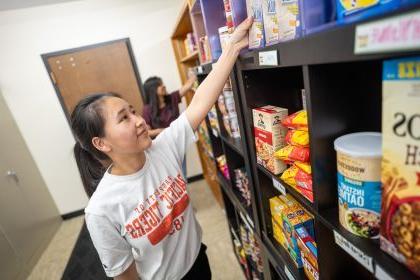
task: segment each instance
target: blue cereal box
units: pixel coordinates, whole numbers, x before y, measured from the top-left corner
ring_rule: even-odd
[[[401,1],[407,1],[405,0],[336,0],[337,10],[337,18],[339,22],[350,22],[357,21],[376,15],[382,14],[396,9],[400,7]]]

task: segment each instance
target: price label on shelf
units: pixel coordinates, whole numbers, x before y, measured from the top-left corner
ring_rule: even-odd
[[[276,66],[278,65],[278,61],[277,50],[273,50],[271,51],[265,51],[259,52],[259,65],[262,66]]]
[[[201,66],[197,66],[197,72],[198,74],[202,74],[203,72],[203,67]]]
[[[376,264],[375,267],[375,277],[380,280],[394,280],[380,265]]]
[[[354,50],[355,54],[360,54],[375,53],[395,51],[412,50],[419,49],[420,43],[420,36],[418,36],[420,17],[420,11],[413,12],[391,17],[381,20],[376,21],[371,23],[361,24],[356,27]]]
[[[285,265],[284,269],[285,273],[289,280],[295,280],[294,276],[293,276],[286,265]]]
[[[334,233],[335,243],[338,245],[345,251],[361,264],[368,270],[372,273],[374,273],[373,262],[372,257],[369,256],[364,253],[350,242],[338,233],[338,232],[334,231]]]
[[[250,217],[249,216],[248,214],[246,217],[249,224],[252,228],[253,230],[254,228],[254,224]]]
[[[273,186],[284,195],[286,194],[286,188],[274,177],[272,178],[273,184]]]

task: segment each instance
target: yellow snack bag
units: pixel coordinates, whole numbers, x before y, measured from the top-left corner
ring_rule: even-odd
[[[309,148],[305,147],[301,147],[289,145],[280,149],[274,153],[274,156],[278,159],[285,161],[288,163],[296,161],[307,162],[309,162],[310,157],[310,153]]]
[[[305,162],[296,161],[295,160],[294,165],[303,171],[308,174],[311,174],[311,166],[310,164]]]
[[[302,110],[290,115],[284,119],[282,121],[283,126],[293,129],[308,131],[308,123],[307,112],[306,110]]]
[[[286,138],[286,142],[290,144],[291,145],[305,147],[309,147],[309,135],[308,131],[298,130],[289,130],[287,133]]]
[[[296,182],[295,177],[299,170],[296,166],[292,166],[285,171],[284,172],[281,176],[280,178],[286,183],[293,187],[296,187],[297,183]]]

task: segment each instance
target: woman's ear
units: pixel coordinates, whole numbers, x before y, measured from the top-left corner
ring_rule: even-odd
[[[110,145],[108,145],[104,139],[99,137],[96,137],[92,138],[92,143],[95,148],[102,152],[106,153],[111,151],[111,149]]]

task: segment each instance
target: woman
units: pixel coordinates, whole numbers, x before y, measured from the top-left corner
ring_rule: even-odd
[[[202,236],[201,229],[195,218],[186,188],[186,182],[181,175],[181,164],[188,146],[193,143],[195,131],[219,96],[241,49],[248,45],[247,32],[252,23],[251,17],[240,25],[233,34],[231,41],[210,73],[197,90],[190,104],[184,112],[152,141],[149,135],[149,129],[144,119],[124,100],[115,94],[109,93],[91,95],[79,102],[72,113],[71,124],[76,140],[74,151],[77,163],[85,189],[90,198],[88,205],[85,209],[86,224],[107,276],[120,280],[132,279],[211,279],[211,272],[205,251],[206,247],[201,242]],[[111,161],[110,167],[104,168],[101,162]]]
[[[143,117],[148,125],[150,126],[149,135],[151,138],[155,138],[164,128],[169,127],[170,123],[179,117],[179,108],[178,106],[181,101],[181,98],[189,91],[190,91],[193,85],[196,80],[195,76],[190,77],[187,81],[178,91],[168,94],[165,86],[161,78],[155,76],[147,79],[144,84],[146,104],[143,110]]]

